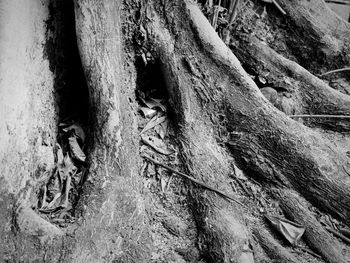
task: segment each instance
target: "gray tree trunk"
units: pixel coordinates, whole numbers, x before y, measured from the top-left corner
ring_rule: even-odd
[[[285,34],[283,40],[262,41],[260,37],[240,29],[254,18],[253,7],[262,7],[259,1],[248,2],[239,13],[236,31],[232,32],[231,50],[223,43],[195,3],[191,1],[109,1],[75,0],[74,4],[52,0],[49,5],[36,1],[29,3],[17,0],[1,3],[1,25],[4,31],[1,38],[1,112],[3,119],[0,125],[1,143],[1,225],[3,260],[10,262],[308,262],[348,262],[350,248],[326,230],[321,217],[327,216],[340,227],[350,226],[350,189],[347,135],[338,133],[350,130],[345,121],[294,121],[288,114],[349,114],[349,96],[335,90],[315,75],[349,63],[349,24],[333,14],[321,0],[278,1],[288,15],[284,16],[272,10],[276,18],[273,22],[279,34]],[[87,136],[88,175],[74,209],[75,221],[64,228],[51,223],[32,209],[38,201],[38,177],[55,164],[54,152],[58,123],[71,113],[83,124]],[[165,141],[178,153],[168,157],[147,149],[151,157],[185,172],[207,185],[229,195],[238,202],[233,202],[214,192],[177,177],[165,191],[162,184],[167,172],[156,167],[161,186],[156,178],[144,176],[141,168],[147,161],[142,158],[144,147],[140,146],[140,101],[135,94],[141,91],[146,93],[156,89],[167,98],[167,115],[173,135]],[[281,241],[264,219],[264,213],[280,215],[305,226],[304,246],[323,258],[303,252],[297,255],[294,248]],[[277,99],[271,104],[246,71],[264,77],[276,89]],[[244,184],[257,192],[248,192]],[[281,42],[288,48],[279,49]],[[299,36],[297,45],[292,39]]]

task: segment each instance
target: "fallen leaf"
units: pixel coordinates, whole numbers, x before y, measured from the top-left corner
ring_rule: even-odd
[[[161,139],[164,139],[164,131],[161,125],[157,125],[154,127],[154,131],[158,134]]]
[[[151,109],[147,107],[141,107],[140,110],[143,114],[145,118],[153,118],[157,113],[157,111],[153,109]]]
[[[149,108],[151,109],[158,108],[162,110],[164,112],[166,112],[166,107],[162,104],[162,100],[152,99],[154,98],[145,99],[140,96],[141,101]]]
[[[166,185],[167,185],[166,181],[164,177],[164,175],[160,174],[160,181],[161,187],[161,191],[164,192],[166,191]]]
[[[264,78],[264,77],[259,75],[259,77],[258,75],[256,79],[257,81],[260,85],[264,85],[267,84],[266,78]]]
[[[67,176],[65,191],[65,192],[61,199],[60,206],[64,208],[67,208],[69,205],[69,198],[68,200],[70,190],[71,188],[71,176]]]
[[[72,181],[75,186],[77,186],[82,183],[83,178],[84,174],[83,170],[82,172],[81,170],[78,174],[77,172],[70,177],[72,177]]]
[[[81,139],[84,144],[85,138],[85,134],[82,128],[79,124],[75,123],[73,124],[72,124],[67,127],[63,128],[63,131],[66,132],[71,131],[73,130],[75,135]]]
[[[166,190],[167,192],[169,189],[174,175],[174,173],[172,173],[167,183]]]
[[[151,136],[141,135],[141,138],[144,143],[150,146],[155,150],[160,153],[165,155],[169,155],[173,153],[173,151],[169,150],[166,145],[163,141],[154,136]]]
[[[151,164],[148,164],[147,169],[147,174],[148,176],[146,177],[155,177],[156,175],[157,174],[155,165],[153,163],[149,163]]]
[[[166,119],[165,121],[156,126],[155,127],[155,132],[159,135],[161,139],[164,139],[167,134],[168,126],[168,122]]]
[[[140,174],[141,176],[145,176],[146,175],[147,177],[147,172],[148,162],[144,161],[142,166],[140,170]]]
[[[157,125],[160,124],[166,120],[166,116],[160,116],[162,117],[154,116],[146,125],[140,133],[140,135],[145,132],[153,128]]]
[[[56,172],[55,174],[51,176],[47,185],[47,195],[49,198],[53,198],[56,194],[61,192],[61,182],[58,177]]]
[[[304,233],[305,231],[305,227],[301,225],[285,219],[274,216],[270,216],[266,215],[265,216],[274,227],[284,236],[291,245],[296,245]]]
[[[59,191],[58,194],[57,192],[51,202],[47,204],[48,205],[42,207],[40,210],[41,212],[45,212],[49,213],[57,209],[59,204],[58,201],[58,200],[61,196],[61,194]]]
[[[63,162],[64,157],[63,152],[61,147],[57,142],[56,146],[57,150],[56,154],[57,156],[57,164],[62,164]]]
[[[73,162],[70,157],[68,153],[64,158],[63,162],[57,165],[59,174],[61,181],[61,182],[66,179],[68,175],[74,174],[76,172],[77,168],[73,163]]]
[[[43,195],[41,205],[40,209],[41,208],[42,210],[42,208],[47,206],[46,197],[47,199],[47,188],[45,184],[43,187]]]
[[[147,149],[150,148],[145,145],[141,145],[140,149],[139,150],[140,154],[143,154],[147,152]]]
[[[72,136],[67,140],[69,140],[69,144],[72,155],[73,158],[82,162],[85,162],[86,158],[85,154],[84,153],[80,147],[76,136]]]

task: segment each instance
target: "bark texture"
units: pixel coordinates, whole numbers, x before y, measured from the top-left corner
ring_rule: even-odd
[[[8,259],[14,262],[28,259],[37,254],[37,262],[302,262],[348,262],[350,249],[327,230],[319,218],[326,215],[340,226],[350,226],[350,165],[347,152],[347,138],[348,123],[342,120],[296,121],[287,116],[293,114],[349,114],[349,96],[333,89],[324,81],[314,75],[336,66],[342,66],[349,62],[349,24],[333,14],[322,1],[310,0],[278,1],[287,14],[283,16],[272,8],[267,10],[275,15],[261,24],[271,27],[283,40],[271,36],[264,38],[248,30],[259,30],[261,19],[255,24],[254,8],[262,5],[261,1],[250,1],[239,10],[229,45],[224,44],[196,4],[191,0],[171,1],[111,1],[75,0],[74,4],[76,37],[80,60],[88,91],[88,119],[86,127],[88,142],[88,175],[75,210],[76,222],[65,229],[52,225],[33,211],[30,205],[36,185],[33,178],[24,186],[25,178],[15,165],[20,163],[28,170],[29,164],[40,168],[42,157],[26,152],[10,160],[5,158],[6,149],[14,147],[14,156],[18,153],[19,134],[10,135],[9,128],[13,116],[9,116],[0,128],[7,134],[9,141],[1,150],[8,174],[17,173],[21,183],[11,184],[11,176],[2,177],[7,184],[18,191],[10,191],[0,195],[10,198],[3,205],[6,212],[1,222],[13,228],[1,230],[11,242],[12,247],[3,247]],[[218,194],[181,179],[176,180],[173,187],[177,192],[170,198],[160,178],[161,189],[148,186],[152,178],[145,178],[141,167],[153,165],[142,159],[140,144],[138,110],[141,103],[136,93],[157,88],[167,99],[167,117],[171,123],[172,134],[169,140],[176,154],[164,157],[153,151],[151,155],[180,169],[207,185],[230,195],[244,205],[231,201]],[[265,213],[274,213],[306,226],[301,246],[317,253],[321,258],[305,252],[298,253],[271,229],[264,218]],[[43,108],[35,108],[29,112],[33,115],[34,124],[42,125],[43,133],[23,132],[32,149],[42,149],[44,132],[55,132],[56,114],[39,115]],[[47,76],[40,89],[45,94],[38,97],[51,102],[48,112],[54,112],[51,91],[54,85]],[[269,85],[261,86],[247,73],[264,76]],[[15,114],[20,114],[36,100],[32,95]],[[23,46],[19,46],[28,63],[33,62]],[[273,102],[262,95],[272,90],[275,94]],[[41,70],[30,74],[41,77],[48,69],[36,68]],[[55,140],[51,139],[48,151],[53,148]],[[151,81],[148,75],[156,76],[158,81]],[[36,161],[23,162],[28,156]],[[159,177],[162,173],[159,168],[154,168]],[[51,73],[57,76],[61,71],[57,69]],[[37,40],[31,40],[30,45],[37,45]],[[8,78],[9,74],[1,69],[1,73]],[[35,19],[30,12],[28,21]],[[68,59],[59,66],[70,64]],[[41,15],[49,10],[44,6]],[[244,28],[254,23],[255,28]],[[3,110],[11,108],[8,102]],[[5,99],[12,96],[4,93]],[[70,96],[61,95],[62,100]]]

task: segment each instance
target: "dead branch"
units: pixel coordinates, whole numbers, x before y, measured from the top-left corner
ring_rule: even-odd
[[[172,168],[153,159],[147,156],[141,156],[144,158],[152,162],[157,165],[169,170],[170,171],[176,174],[180,175],[197,184],[207,189],[215,192],[222,196],[223,196],[246,208],[247,208],[244,204],[238,201],[234,198],[227,194],[219,190],[207,185],[202,182],[198,181],[198,180],[193,178],[186,174],[178,171]]]
[[[346,115],[289,115],[289,117],[294,118],[325,118],[342,119],[350,119],[350,116]]]
[[[329,71],[325,73],[319,75],[317,75],[321,77],[327,75],[331,74],[336,73],[347,71],[350,71],[350,67],[345,67],[347,68],[343,68],[335,70]],[[349,4],[350,6],[350,1]]]

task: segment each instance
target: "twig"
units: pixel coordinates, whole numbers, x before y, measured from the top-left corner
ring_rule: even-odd
[[[247,189],[243,183],[241,182],[239,178],[235,178],[238,183],[240,186],[248,196],[251,196],[251,194]]]
[[[167,193],[170,187],[171,181],[172,183],[173,175],[175,174],[172,173],[169,180],[168,181],[166,188],[166,191]]]
[[[296,245],[296,247],[303,251],[304,251],[320,259],[322,258],[321,256],[315,253],[309,249],[303,247],[299,245]]]
[[[345,236],[350,237],[350,230],[349,230],[345,228],[341,228],[340,227],[339,232]]]
[[[213,16],[212,25],[216,31],[217,26],[217,22],[219,13],[219,9],[221,5],[221,0],[219,0],[219,2],[217,6],[214,6],[214,12]]]
[[[317,76],[321,76],[319,77],[334,73],[337,73],[346,71],[350,71],[350,67],[345,67],[347,68],[343,68],[339,69],[326,72],[327,73],[320,74]],[[350,6],[350,1],[349,4]]]
[[[240,7],[241,1],[242,0],[231,0],[230,6],[229,9],[229,16],[227,28],[230,28],[232,25],[237,15],[239,7]]]
[[[207,189],[215,192],[237,203],[246,208],[247,208],[244,204],[238,201],[229,195],[217,189],[211,187],[198,180],[193,178],[186,174],[178,171],[153,159],[151,157],[145,156],[141,156],[144,158],[150,161],[156,165],[160,166],[176,174],[180,175],[197,184]]]
[[[342,0],[326,0],[326,3],[333,3],[337,4],[350,5],[350,1]]]
[[[286,13],[282,8],[276,1],[277,0],[272,0],[272,2],[280,12],[284,15],[286,15]]]
[[[342,119],[350,119],[350,116],[348,115],[289,115],[289,117],[294,118],[325,118]]]
[[[350,244],[350,239],[346,237],[337,231],[329,227],[326,227],[326,231],[327,230],[333,234],[337,237],[341,239],[348,244]]]

